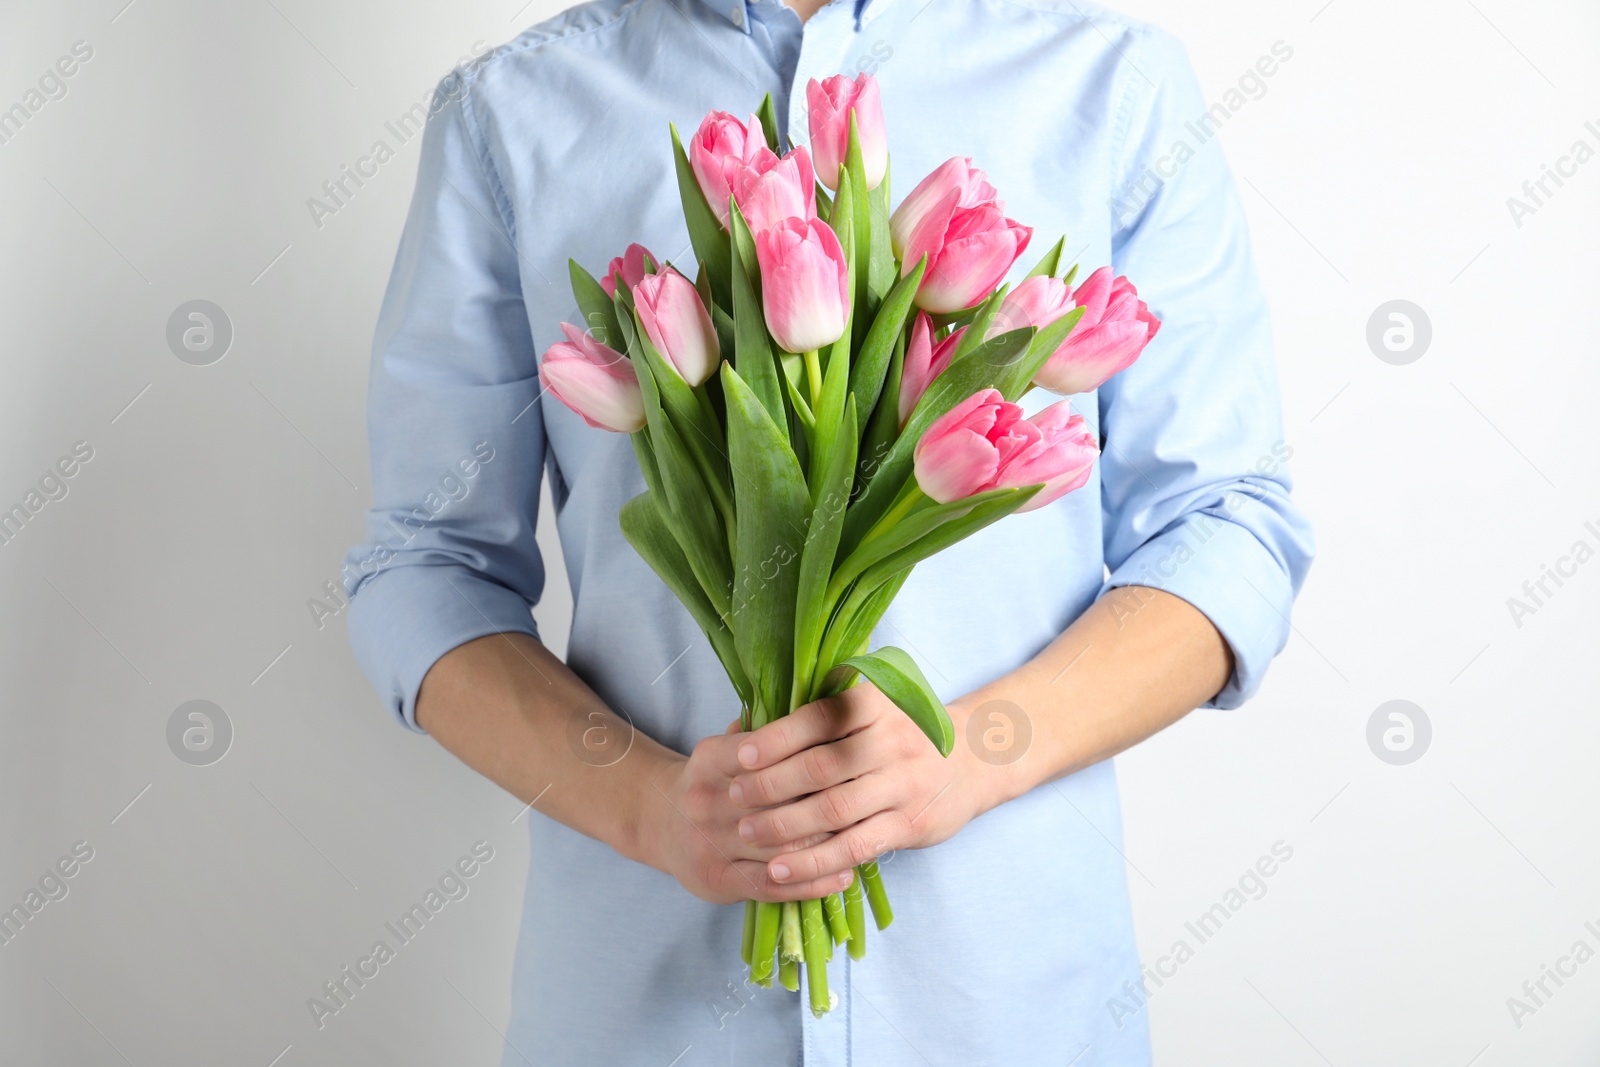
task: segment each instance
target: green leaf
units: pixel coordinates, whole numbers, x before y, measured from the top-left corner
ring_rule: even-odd
[[[722,227],[700,188],[684,149],[675,124],[671,129],[676,172],[683,211],[695,254],[708,269],[712,290],[717,302],[725,306],[730,306],[730,260],[728,243]]]
[[[857,672],[852,668],[836,666],[841,658],[866,651],[874,630],[911,572],[911,568],[906,568],[887,581],[870,590],[856,586],[844,603],[836,611],[825,634],[813,678],[813,691],[819,696],[833,696],[849,687]]]
[[[1064,249],[1065,237],[1064,234],[1028,274],[1027,278],[1039,276],[1054,277],[1059,269],[1059,260]]]
[[[730,239],[733,258],[732,286],[735,368],[750,387],[774,421],[781,424],[785,417],[773,347],[764,321],[764,310],[759,294],[760,273],[753,238],[741,213],[730,197]]]
[[[899,393],[907,340],[903,332],[896,337],[890,364],[884,378],[882,391],[858,452],[856,480],[856,492],[860,492],[876,472],[878,467],[888,455],[900,433],[899,410]]]
[[[984,335],[988,330],[1010,287],[1002,286],[976,307],[973,316],[955,350],[951,359],[951,365],[960,361],[986,343]]]
[[[808,686],[814,670],[817,651],[832,605],[825,600],[844,516],[849,503],[856,455],[856,439],[850,435],[844,435],[832,453],[813,507],[802,555],[797,585],[795,621],[794,663],[791,703],[796,707],[814,697]],[[854,423],[854,397],[847,399],[844,422]]]
[[[1019,509],[1043,487],[1036,485],[996,490],[968,500],[978,500],[969,510],[960,511],[908,543],[885,556],[866,569],[860,579],[860,586],[871,588],[960,541]]]
[[[965,516],[979,506],[994,500],[1016,495],[1022,491],[1012,488],[1001,488],[943,504],[926,501],[922,508],[912,511],[893,525],[859,546],[835,568],[832,584],[838,592],[874,565],[910,547],[944,525]]]
[[[731,591],[733,576],[729,555],[728,534],[697,465],[669,420],[662,417],[656,426],[648,427],[650,441],[660,467],[660,478],[666,501],[671,511],[676,535],[693,572],[719,615],[730,611],[733,606]]]
[[[1062,278],[1063,284],[1070,286],[1075,278],[1079,268],[1079,264],[1074,264],[1071,268]]]
[[[879,296],[871,291],[869,285],[869,268],[872,245],[873,223],[870,192],[867,187],[861,146],[853,108],[849,113],[845,170],[849,174],[852,197],[852,222],[854,255],[852,259],[852,331],[855,343],[859,346],[877,311]]]
[[[890,169],[886,160],[884,178],[877,188],[869,192],[868,199],[871,209],[872,229],[871,246],[868,256],[869,290],[881,299],[897,281],[899,266],[893,252],[890,220],[892,216],[890,196]]]
[[[861,345],[851,370],[850,391],[855,400],[857,419],[856,434],[861,433],[877,404],[885,382],[885,372],[896,344],[902,337],[906,321],[912,310],[912,303],[929,259],[924,255],[909,274],[899,280],[883,301]]]
[[[595,278],[584,268],[574,260],[569,258],[569,275],[574,296],[584,319],[584,326],[597,341],[621,352],[625,347],[618,324],[613,300]]]
[[[915,663],[907,653],[895,646],[886,646],[870,654],[852,657],[840,664],[857,670],[870,681],[917,725],[945,758],[949,756],[954,746],[954,728],[946,710]]]
[[[913,467],[913,454],[917,441],[933,422],[957,404],[982,389],[996,387],[1005,380],[1015,364],[1023,359],[1034,331],[1030,326],[1000,335],[982,344],[965,358],[953,362],[929,387],[913,411],[904,428],[870,478],[847,516],[840,546],[845,553],[853,551],[866,533],[889,508],[904,487]]]
[[[897,590],[917,563],[958,542],[1017,510],[1038,492],[1039,485],[993,491],[940,507],[944,513],[933,516],[934,509],[918,512],[894,526],[884,539],[902,530],[885,552],[877,551],[877,539],[846,561],[851,573],[845,579],[842,567],[830,583],[826,601],[834,605],[844,585],[848,590],[837,605],[818,656],[812,683],[821,687],[832,662],[867,640]],[[862,570],[861,563],[871,562]],[[920,516],[929,517],[913,523]]]
[[[739,654],[756,692],[758,713],[767,720],[788,712],[793,666],[795,609],[801,554],[812,505],[804,478],[786,437],[733,367],[725,362],[721,370],[728,415],[728,445],[737,515],[731,624]]]
[[[635,321],[631,330],[634,349],[641,354],[635,363],[636,371],[648,369],[663,408],[678,434],[699,466],[718,506],[725,514],[731,514],[731,501],[728,496],[730,481],[726,456],[721,445],[722,431],[709,407],[656,350],[641,326]]]
[[[842,245],[849,249],[854,247],[854,221],[855,201],[854,188],[847,171],[841,168],[838,187],[835,194],[829,223]]]
[[[847,321],[843,334],[828,348],[821,389],[813,408],[814,421],[809,469],[812,498],[817,499],[825,472],[830,468],[834,451],[843,446],[843,437],[856,437],[859,432],[853,417],[848,426],[843,422],[851,369],[851,324]],[[841,168],[840,183],[833,222],[848,266],[848,279],[853,285],[857,262],[853,216],[857,206],[853,185],[846,171]],[[852,304],[851,319],[855,310]]]
[[[1031,386],[1033,378],[1066,339],[1084,314],[1085,308],[1077,307],[1046,327],[1036,332],[1019,358],[1011,362],[995,385],[1009,401],[1016,402]]]
[[[768,148],[775,153],[781,154],[781,140],[779,132],[775,107],[770,91],[764,97],[756,112],[766,139]]]
[[[739,660],[732,635],[702,588],[661,510],[661,499],[653,489],[628,500],[620,511],[620,526],[626,539],[685,607],[708,638],[742,701],[748,706],[751,697],[750,683]],[[641,466],[655,467],[654,461],[641,454]],[[641,441],[644,435],[634,434],[634,440]]]
[[[649,344],[639,331],[631,313],[619,319],[636,369],[645,408],[646,431],[632,436],[646,483],[670,509],[673,519],[673,532],[703,590],[720,615],[731,610],[730,590],[732,577],[726,525],[720,520],[699,466],[683,444],[662,406],[655,375],[647,366],[642,346]]]

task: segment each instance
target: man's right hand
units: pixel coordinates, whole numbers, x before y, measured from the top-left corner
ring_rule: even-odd
[[[744,771],[736,756],[737,748],[750,735],[738,733],[736,722],[725,735],[704,738],[686,758],[673,752],[651,775],[639,828],[641,853],[651,865],[673,876],[693,895],[713,903],[734,903],[749,899],[774,902],[813,899],[843,890],[854,876],[850,871],[804,883],[780,884],[768,877],[767,864],[774,856],[821,842],[828,834],[780,847],[756,847],[743,842],[738,831],[739,820],[751,811],[734,805],[728,791],[734,776]]]
[[[785,849],[752,847],[739,839],[738,821],[752,810],[734,806],[728,788],[740,769],[735,753],[744,738],[733,724],[727,734],[702,740],[687,757],[656,742],[615,715],[581,679],[533,637],[519,633],[501,633],[469,641],[442,656],[425,675],[416,703],[417,723],[458,758],[545,815],[610,846],[620,854],[674,876],[690,893],[708,902],[731,903],[749,899],[778,901],[812,899],[844,888],[838,875],[800,884],[778,885],[766,875],[767,862]],[[581,733],[593,729],[599,737],[630,737],[625,754],[613,761],[573,747],[574,722]],[[826,839],[823,834],[799,848]]]

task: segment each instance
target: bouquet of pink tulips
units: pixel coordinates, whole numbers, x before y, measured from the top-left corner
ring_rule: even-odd
[[[1035,384],[1062,395],[1092,390],[1135,359],[1159,326],[1130,283],[1102,268],[1074,289],[1075,268],[1062,278],[1059,241],[1014,290],[1001,282],[1028,245],[1032,230],[1006,217],[995,190],[968,159],[952,158],[921,182],[891,214],[886,133],[875,80],[838,76],[808,85],[811,145],[782,153],[770,96],[747,124],[722,111],[708,114],[686,149],[673,129],[678,184],[697,264],[684,272],[632,244],[599,281],[573,261],[570,278],[587,329],[562,324],[566,339],[544,353],[541,384],[594,427],[630,434],[647,489],[621,510],[622,532],[702,627],[742,703],[742,725],[749,730],[866,679],[907,714],[945,756],[954,744],[952,721],[915,663],[899,648],[868,649],[874,628],[916,563],[1012,513],[1038,508],[1085,484],[1099,450],[1094,436],[1063,399],[1026,418],[1016,402]],[[812,1012],[830,1009],[826,964],[841,942],[855,960],[864,954],[866,907],[881,930],[893,918],[876,861],[863,863],[845,893],[799,903],[746,902],[742,952],[754,982],[797,990],[803,961]]]

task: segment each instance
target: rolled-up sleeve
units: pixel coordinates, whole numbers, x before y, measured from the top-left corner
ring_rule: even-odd
[[[499,631],[538,635],[530,612],[542,589],[543,571],[534,531],[545,443],[534,349],[521,291],[514,223],[472,113],[471,83],[457,72],[440,83],[421,144],[416,188],[379,318],[372,354],[368,406],[373,492],[366,542],[350,549],[343,578],[351,597],[348,628],[356,659],[397,720],[416,731],[415,697],[426,672],[441,655],[469,640]]]
[[[1104,445],[1102,476],[1108,587],[1136,585],[1160,588],[1193,604],[1213,622],[1234,652],[1235,673],[1209,705],[1235,708],[1255,692],[1270,661],[1288,640],[1291,605],[1313,558],[1313,540],[1308,522],[1292,501],[1287,463],[1294,450],[1284,438],[1269,314],[1252,256],[1244,211],[1208,115],[1208,109],[1181,44],[1157,31],[1148,31],[1130,57],[1121,122],[1124,145],[1113,180],[1113,266],[1134,281],[1163,326],[1137,363],[1100,388],[1099,407]]]

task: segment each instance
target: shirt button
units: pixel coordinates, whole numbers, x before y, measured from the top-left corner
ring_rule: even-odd
[[[730,11],[730,16],[731,20],[736,27],[742,27],[745,19],[745,13],[743,5],[741,4],[733,7]]]

